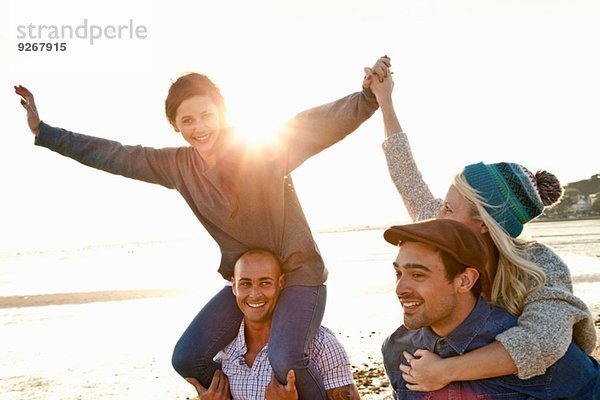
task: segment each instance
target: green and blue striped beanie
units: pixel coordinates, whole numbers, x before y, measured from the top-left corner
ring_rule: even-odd
[[[527,168],[515,163],[507,163],[485,164],[481,162],[464,167],[463,174],[470,186],[477,191],[486,204],[485,209],[490,215],[511,237],[516,238],[522,231],[523,225],[543,213],[544,206],[553,204],[559,199],[562,193],[562,189],[558,180],[554,175],[545,171],[539,171],[534,175]]]

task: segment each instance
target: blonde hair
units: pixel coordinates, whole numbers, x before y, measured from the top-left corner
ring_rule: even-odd
[[[526,298],[541,289],[546,284],[546,276],[541,267],[528,259],[526,255],[528,249],[535,241],[527,240],[520,238],[513,238],[505,232],[502,228],[490,215],[484,207],[492,207],[485,202],[476,190],[471,187],[462,173],[454,177],[454,186],[467,201],[472,211],[472,217],[483,222],[486,226],[499,254],[498,266],[493,281],[490,299],[492,303],[503,307],[515,315],[520,315]]]

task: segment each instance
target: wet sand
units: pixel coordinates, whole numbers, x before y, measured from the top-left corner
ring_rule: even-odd
[[[57,305],[70,305],[91,303],[104,302],[121,301],[148,298],[166,297],[187,294],[189,290],[179,289],[143,289],[139,290],[122,290],[100,291],[77,293],[65,293],[34,295],[12,296],[0,297],[0,308],[39,307]]]

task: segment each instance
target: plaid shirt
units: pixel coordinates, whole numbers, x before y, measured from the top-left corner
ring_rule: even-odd
[[[228,379],[233,400],[257,400],[264,399],[266,387],[270,380],[272,370],[268,358],[268,346],[264,347],[257,355],[251,368],[245,363],[244,355],[247,351],[244,332],[244,322],[242,321],[238,335],[233,341],[217,354],[215,360],[222,364],[222,368]],[[353,379],[349,360],[344,349],[331,330],[321,327],[317,331],[314,339],[309,348],[309,358],[321,376],[326,390],[353,384]]]

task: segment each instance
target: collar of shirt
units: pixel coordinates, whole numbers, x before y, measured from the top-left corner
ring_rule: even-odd
[[[428,327],[421,330],[421,341],[425,348],[440,355],[444,358],[458,354],[462,355],[469,347],[474,338],[478,335],[485,325],[491,313],[492,309],[481,296],[472,311],[466,319],[446,337],[441,337],[436,334]]]
[[[245,359],[244,357],[247,352],[247,346],[245,340],[245,325],[242,319],[238,333],[237,337],[228,345],[222,350],[229,359],[233,362],[235,362],[241,365],[245,364]],[[260,355],[268,350],[268,343],[260,351],[257,356],[258,360]]]

